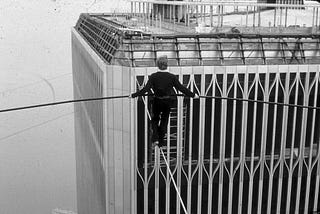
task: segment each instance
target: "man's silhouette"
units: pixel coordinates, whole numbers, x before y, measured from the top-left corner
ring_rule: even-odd
[[[174,95],[173,87],[183,93],[187,96],[196,98],[200,97],[181,84],[178,79],[174,74],[169,73],[167,69],[168,65],[168,60],[166,56],[162,56],[157,59],[158,72],[154,73],[150,76],[148,81],[144,88],[137,92],[131,95],[132,98],[143,95],[151,89],[153,89],[155,97],[153,103],[152,129],[153,130],[152,141],[160,147],[164,145],[164,141],[163,140],[166,133],[170,110],[172,104],[172,100],[170,96]]]

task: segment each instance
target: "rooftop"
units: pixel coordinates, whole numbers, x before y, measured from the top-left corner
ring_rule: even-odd
[[[319,26],[319,4],[261,4],[249,2],[197,2],[155,1],[151,0],[145,1],[132,0],[130,13],[94,14],[82,14],[76,26],[77,31],[84,37],[107,63],[136,67],[143,66],[154,66],[157,56],[167,54],[171,66],[198,65],[278,64],[289,64],[320,63],[319,42],[320,35]]]

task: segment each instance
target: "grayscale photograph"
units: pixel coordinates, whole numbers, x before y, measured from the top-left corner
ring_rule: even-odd
[[[76,0],[0,0],[0,214],[237,214],[320,214],[320,0]]]

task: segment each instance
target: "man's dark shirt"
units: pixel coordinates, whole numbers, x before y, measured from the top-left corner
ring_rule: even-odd
[[[152,88],[156,97],[164,97],[169,96],[174,94],[173,87],[185,94],[186,96],[193,97],[195,96],[195,93],[191,92],[188,88],[184,87],[179,81],[175,75],[165,71],[160,71],[155,73],[154,73],[150,76],[148,81],[145,87],[138,92],[132,94],[132,97],[142,96],[143,95]]]

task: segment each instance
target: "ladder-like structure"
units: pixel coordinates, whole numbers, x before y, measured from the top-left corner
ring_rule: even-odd
[[[185,158],[185,144],[187,133],[186,134],[187,112],[187,106],[185,105],[182,109],[182,137],[181,148],[178,147],[178,129],[181,127],[178,127],[179,122],[178,119],[178,111],[177,107],[172,108],[171,111],[169,119],[169,131],[165,137],[164,141],[166,145],[162,147],[163,152],[165,156],[169,158],[169,164],[173,164],[176,163],[179,150],[180,149],[181,149],[182,157],[182,162]],[[154,165],[155,163],[155,151],[156,151],[154,147],[149,147],[149,161],[148,165]],[[162,167],[165,163],[163,159],[160,160],[160,164]],[[151,141],[149,145],[153,144],[152,143]],[[151,137],[148,138],[151,139]]]

